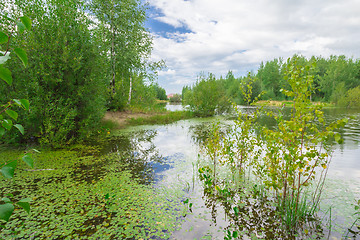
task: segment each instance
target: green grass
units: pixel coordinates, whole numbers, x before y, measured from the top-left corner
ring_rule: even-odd
[[[177,111],[173,112],[168,112],[164,114],[156,115],[148,117],[140,118],[131,118],[127,120],[127,124],[132,126],[141,125],[148,125],[163,124],[167,124],[175,122],[180,120],[189,119],[194,117],[194,113],[187,111]]]

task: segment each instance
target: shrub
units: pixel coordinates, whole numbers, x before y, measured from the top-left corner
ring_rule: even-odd
[[[345,96],[340,99],[338,105],[349,108],[360,108],[360,86],[356,87],[347,91]]]

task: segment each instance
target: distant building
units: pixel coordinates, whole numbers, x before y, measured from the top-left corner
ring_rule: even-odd
[[[169,99],[172,98],[177,94],[171,93],[167,95],[168,100]]]

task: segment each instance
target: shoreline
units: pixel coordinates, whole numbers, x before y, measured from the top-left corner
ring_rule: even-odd
[[[145,118],[145,119],[153,116],[160,115],[164,115],[168,113],[168,112],[163,113],[153,112],[148,113],[140,112],[134,112],[126,110],[127,111],[107,111],[104,116],[102,120],[102,121],[107,122],[105,121],[110,121],[116,124],[116,128],[120,128],[118,129],[124,128],[129,125],[129,121],[132,119]]]

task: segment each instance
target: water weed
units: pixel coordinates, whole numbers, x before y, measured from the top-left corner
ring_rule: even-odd
[[[32,206],[30,214],[26,215],[21,211],[15,211],[11,222],[7,223],[1,232],[0,237],[5,239],[9,238],[22,239],[26,237],[44,239],[61,239],[65,238],[80,239],[90,239],[107,238],[111,239],[144,238],[168,239],[172,231],[176,229],[181,221],[184,206],[178,197],[171,198],[174,194],[169,194],[166,189],[155,189],[150,185],[140,184],[138,178],[132,176],[121,161],[121,157],[115,154],[105,155],[97,157],[91,154],[80,154],[87,151],[62,150],[54,151],[45,150],[36,159],[35,166],[38,171],[27,171],[25,166],[20,166],[15,181],[10,184],[5,185],[1,181],[1,192],[5,194],[13,194],[14,198],[19,198],[26,195],[32,199]],[[4,159],[14,154],[3,151],[1,155]]]

